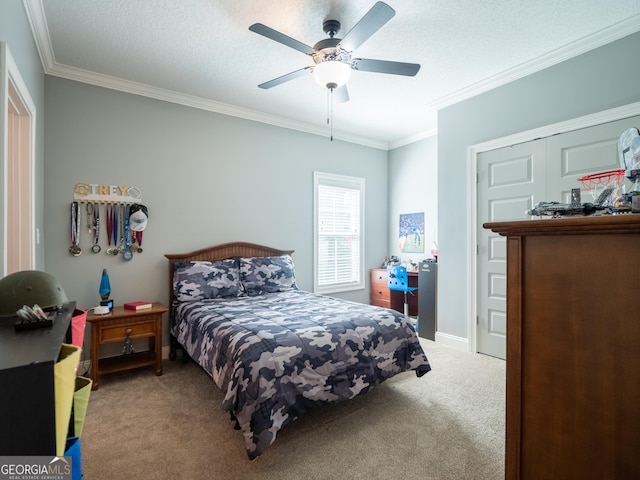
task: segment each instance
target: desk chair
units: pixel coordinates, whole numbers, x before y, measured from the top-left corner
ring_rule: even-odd
[[[405,318],[409,318],[409,307],[407,297],[407,293],[411,293],[418,289],[415,287],[410,287],[408,284],[408,277],[406,267],[402,266],[391,265],[387,266],[388,280],[388,288],[391,290],[402,291],[404,294],[404,312]]]

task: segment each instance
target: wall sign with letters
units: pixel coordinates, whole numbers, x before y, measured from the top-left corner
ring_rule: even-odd
[[[138,187],[107,184],[77,183],[74,187],[74,200],[78,202],[118,203],[142,203],[142,195]]]

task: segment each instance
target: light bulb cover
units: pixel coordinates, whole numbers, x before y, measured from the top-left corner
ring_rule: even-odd
[[[349,64],[335,60],[327,60],[316,65],[313,71],[313,76],[317,83],[324,87],[334,89],[346,84],[350,77],[351,73],[351,68]]]

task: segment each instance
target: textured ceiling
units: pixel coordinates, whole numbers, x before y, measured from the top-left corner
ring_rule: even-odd
[[[43,0],[24,0],[45,69],[49,74],[328,136],[326,89],[317,85],[309,75],[264,91],[256,85],[312,64],[311,57],[249,31],[248,27],[258,21],[310,46],[325,37],[321,23],[326,19],[338,19],[343,26],[337,37],[344,36],[373,5],[375,0]],[[355,52],[358,57],[418,63],[423,67],[415,77],[354,71],[348,83],[350,102],[333,105],[334,137],[386,149],[437,133],[435,110],[640,30],[640,0],[387,0],[397,14]]]

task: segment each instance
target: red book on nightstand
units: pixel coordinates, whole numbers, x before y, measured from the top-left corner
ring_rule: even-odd
[[[135,301],[137,302],[133,302],[125,303],[124,306],[125,309],[134,310],[140,310],[152,308],[152,303],[141,301]]]

